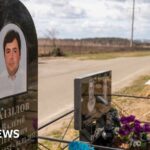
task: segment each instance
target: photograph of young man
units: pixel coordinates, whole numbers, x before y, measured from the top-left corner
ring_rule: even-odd
[[[21,65],[22,58],[21,57],[21,40],[20,36],[18,32],[14,30],[9,30],[4,37],[3,44],[3,58],[4,56],[3,63],[3,71],[4,72],[0,73],[0,84],[4,86],[0,86],[0,98],[11,96],[24,92],[27,90],[27,77],[26,70],[23,69]],[[27,56],[22,56],[25,57]]]
[[[21,44],[20,37],[18,33],[12,30],[13,31],[9,31],[5,37],[3,46],[4,52],[4,54],[5,62],[8,74],[8,77],[13,80],[16,79],[16,74],[18,70],[20,61],[21,53]]]

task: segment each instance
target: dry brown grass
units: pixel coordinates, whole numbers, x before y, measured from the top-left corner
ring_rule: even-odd
[[[146,56],[150,56],[150,51],[114,51],[110,52],[105,52],[93,53],[77,54],[72,54],[74,53],[66,55],[66,57],[73,58],[81,60],[100,60],[109,59],[121,57],[139,57]]]
[[[145,97],[149,98],[149,99],[137,98],[115,97],[113,98],[113,102],[119,106],[120,108],[118,109],[123,109],[121,110],[125,112],[123,113],[130,114],[128,115],[132,114],[134,115],[142,121],[146,122],[150,122],[150,89],[150,85],[145,85],[145,82],[149,80],[150,79],[150,75],[144,75],[146,76],[142,76],[135,81],[133,83],[130,87],[127,87],[122,90],[116,93],[127,95],[132,95],[141,97]]]

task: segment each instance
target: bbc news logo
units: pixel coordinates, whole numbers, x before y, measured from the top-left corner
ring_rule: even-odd
[[[15,129],[17,130],[0,130],[0,138],[19,138],[19,130]]]

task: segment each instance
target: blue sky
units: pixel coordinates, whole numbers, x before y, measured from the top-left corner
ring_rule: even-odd
[[[57,31],[56,38],[72,38],[77,39],[91,37],[114,37],[131,38],[131,27],[132,5],[132,0],[21,0],[28,9],[32,16],[37,30],[38,37],[46,37],[49,30],[50,31]],[[135,11],[134,34],[134,39],[150,39],[150,0],[135,0]]]

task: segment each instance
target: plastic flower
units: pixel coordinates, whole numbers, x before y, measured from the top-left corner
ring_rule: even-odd
[[[131,115],[127,117],[123,116],[125,117],[121,117],[120,122],[123,124],[127,124],[134,121],[135,120],[135,116],[133,115]]]
[[[136,134],[141,134],[139,133],[143,132],[143,127],[139,124],[135,124],[134,126],[134,130]]]
[[[145,132],[149,132],[150,134],[150,124],[145,123],[143,126],[143,131]]]
[[[120,123],[120,127],[118,133],[119,137],[123,140],[128,143],[130,147],[142,147],[143,143],[146,141],[147,141],[148,136],[147,136],[150,132],[150,124],[146,123],[143,126],[143,123],[139,122],[141,121],[135,119],[135,116],[131,115],[130,116],[122,117],[121,116]]]
[[[134,124],[140,124],[142,123],[138,120],[136,120],[135,119]]]
[[[138,147],[142,146],[141,145],[141,141],[137,140],[139,141],[136,141],[137,148]]]
[[[120,135],[125,136],[129,134],[129,131],[127,130],[120,129],[119,132]]]
[[[133,115],[131,115],[127,117],[128,123],[133,122],[135,120],[135,116]]]
[[[133,143],[133,147],[140,147],[141,145],[141,141],[137,140],[139,141],[134,141]]]

